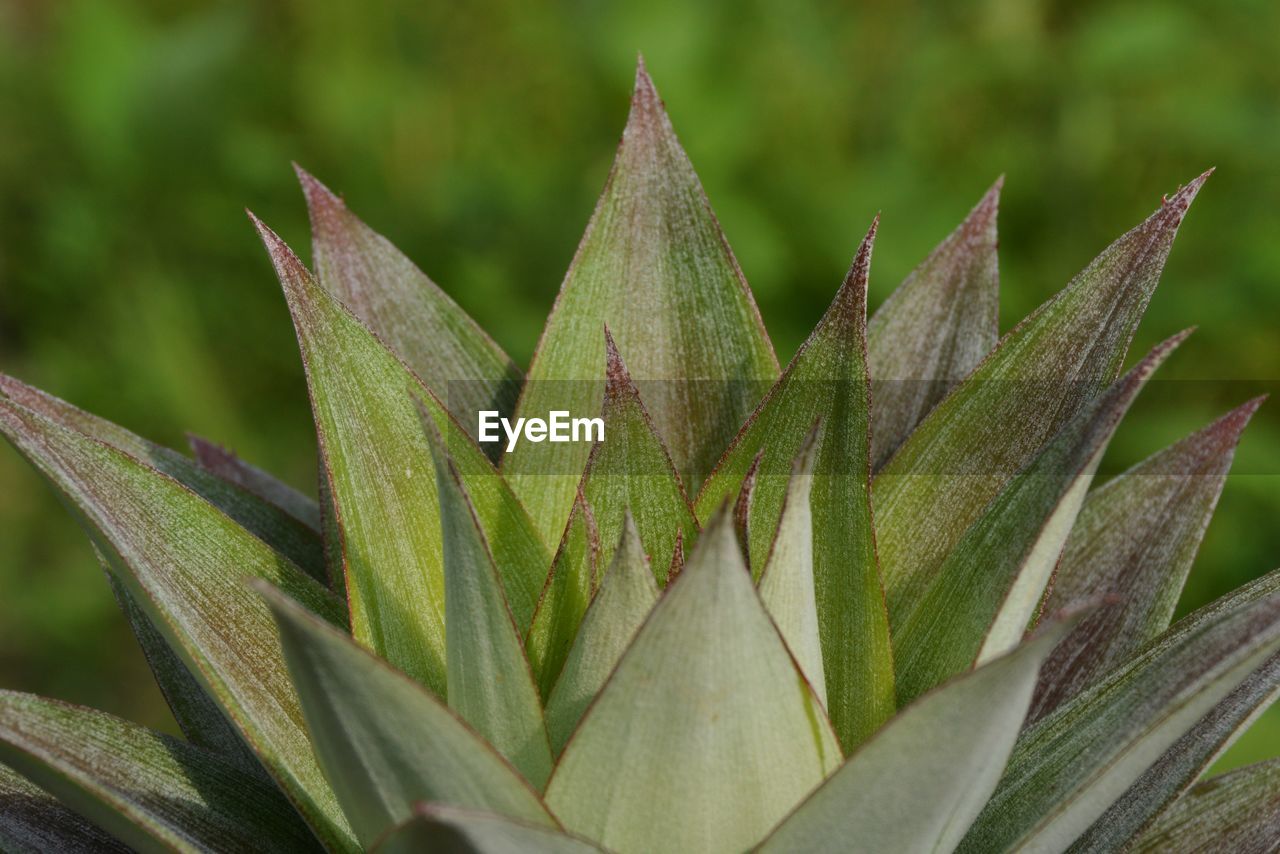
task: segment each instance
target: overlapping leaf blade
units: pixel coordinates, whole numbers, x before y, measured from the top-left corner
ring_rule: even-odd
[[[551,772],[552,760],[539,694],[523,650],[521,637],[506,601],[498,572],[461,478],[429,414],[423,413],[424,428],[430,440],[438,487],[443,540],[448,702],[483,738],[513,763],[535,787],[541,789]]]
[[[1111,851],[1130,843],[1153,819],[1159,816],[1207,770],[1239,734],[1255,720],[1257,715],[1274,701],[1280,693],[1280,654],[1276,654],[1262,665],[1167,750],[1073,845],[1072,852]]]
[[[951,681],[904,709],[864,745],[768,837],[760,852],[795,852],[948,852],[954,849],[998,782],[1032,697],[1038,666],[1062,635],[1060,625],[1023,644],[1015,651]]]
[[[1108,597],[1112,601],[1095,611],[1064,641],[1045,664],[1031,718],[1035,720],[1092,683],[1168,627],[1184,583],[1223,486],[1241,433],[1262,399],[1253,400],[1213,424],[1157,454],[1093,491],[1088,497],[1064,549],[1045,608],[1047,613]]]
[[[1280,649],[1280,571],[1274,571],[1180,621],[1105,679],[1023,732],[998,789],[960,847],[963,852],[982,852],[1020,847],[1061,851],[1085,831],[1171,746]]]
[[[750,559],[753,567],[763,566],[778,526],[792,463],[818,420],[822,421],[811,500],[814,529],[822,533],[814,542],[813,570],[829,713],[846,752],[872,734],[894,710],[893,656],[871,520],[868,385],[865,343],[866,288],[876,227],[874,222],[858,251],[849,272],[823,318],[729,448],[697,498],[696,511],[704,518],[738,489],[749,468],[758,466],[749,506]]]
[[[547,726],[554,754],[561,751],[585,710],[604,684],[658,599],[659,593],[635,523],[629,513],[625,513],[620,541],[587,611],[547,704]]]
[[[1194,852],[1228,851],[1240,854],[1273,851],[1280,836],[1280,759],[1271,759],[1203,781],[1180,798],[1134,846],[1134,852],[1158,852],[1162,854],[1190,854]]]
[[[323,583],[326,578],[323,551],[317,532],[277,506],[238,486],[229,483],[177,452],[146,440],[117,425],[79,409],[53,396],[0,373],[0,394],[62,426],[109,445],[173,478],[218,508],[246,529]]]
[[[343,200],[300,167],[295,167],[308,202],[313,238],[313,263],[318,283],[372,329],[427,385],[441,395],[449,411],[474,437],[479,410],[496,410],[507,416],[513,413],[523,380],[522,372],[492,338],[407,257],[348,210]],[[490,446],[495,459],[500,446]]]
[[[579,492],[546,582],[525,644],[526,652],[543,698],[548,698],[573,643],[596,586],[600,547],[599,535],[592,512]]]
[[[78,510],[86,529],[116,576],[202,686],[217,702],[322,840],[340,850],[350,844],[349,829],[317,764],[299,715],[298,700],[282,661],[277,630],[262,601],[243,586],[246,578],[269,580],[333,623],[346,622],[341,604],[312,578],[184,486],[119,451],[63,427],[7,399],[0,399],[0,430]]]
[[[996,350],[962,383],[931,411],[878,474],[874,490],[878,547],[890,609],[919,598],[921,590],[984,509],[1069,421],[1119,375],[1127,347],[1156,284],[1178,227],[1207,174],[1166,200],[1155,214],[1112,244],[1065,288],[1003,338]]]
[[[651,850],[654,830],[660,826],[664,843],[670,850],[738,851],[759,841],[793,804],[825,778],[840,762],[839,746],[818,702],[799,673],[758,598],[725,513],[711,521],[679,577],[671,583],[567,745],[547,789],[547,802],[567,828],[620,853]]]
[[[823,658],[814,582],[814,545],[813,514],[810,504],[818,438],[816,430],[802,449],[793,466],[776,534],[758,584],[761,599],[801,670],[824,707],[827,703]]]
[[[288,803],[267,781],[246,775],[208,752],[100,712],[5,690],[0,693],[0,758],[64,802],[130,845],[143,850],[221,851],[258,852],[264,845],[276,850],[301,851],[320,850],[317,842]]]
[[[909,275],[871,317],[867,327],[868,359],[873,385],[872,465],[880,468],[935,405],[989,354],[997,342],[999,305],[996,219],[1003,178],[995,183],[956,230],[933,251],[926,260]]]
[[[1148,377],[1186,334],[1162,343],[1107,391],[1085,407],[982,513],[920,591],[919,600],[894,602],[889,614],[894,627],[899,702],[907,702],[948,677],[1015,646],[1032,619],[1110,437]]]
[[[269,229],[257,223],[282,283],[299,337],[334,514],[339,530],[354,637],[443,697],[445,690],[445,623],[439,511],[431,458],[415,401],[426,408],[449,444],[491,543],[511,608],[522,631],[528,627],[549,561],[527,515],[482,452],[448,414],[437,398],[356,318],[318,286],[293,253]]]
[[[193,434],[188,434],[188,443],[199,465],[212,474],[255,495],[289,514],[317,533],[321,530],[320,512],[316,501],[267,472],[245,461],[232,451],[216,443]]]
[[[638,69],[631,110],[612,171],[542,335],[517,412],[520,416],[545,417],[551,410],[566,410],[578,417],[600,411],[605,353],[599,330],[607,322],[645,396],[647,407],[685,485],[695,490],[756,403],[760,385],[777,377],[777,362],[747,284],[726,243],[688,159],[679,144],[643,64]],[[589,449],[580,444],[523,445],[504,459],[503,469],[536,520],[545,541],[553,541],[563,529]]]
[[[0,848],[11,854],[44,854],[51,851],[67,854],[127,854],[131,850],[64,805],[57,799],[7,767],[0,765]]]
[[[594,515],[602,548],[600,564],[607,567],[623,530],[623,516],[630,510],[659,584],[664,584],[678,536],[691,544],[697,533],[697,522],[682,484],[610,334],[606,328],[606,380],[602,413],[605,441],[597,442],[591,452],[580,489]]]
[[[525,780],[447,707],[420,684],[398,672],[266,584],[256,588],[266,598],[280,628],[284,650],[320,760],[361,844],[366,848],[411,815],[415,802],[426,801],[480,809],[554,828],[555,822]]]
[[[473,854],[594,854],[603,850],[584,840],[544,827],[491,814],[432,804],[420,804],[415,807],[413,817],[385,837],[374,849],[377,854],[416,854],[420,852],[467,852]]]

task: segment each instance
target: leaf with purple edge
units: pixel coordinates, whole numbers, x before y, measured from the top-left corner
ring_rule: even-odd
[[[1211,778],[1197,785],[1175,803],[1135,844],[1132,850],[1141,854],[1191,854],[1195,852],[1230,851],[1238,854],[1273,851],[1280,836],[1280,759],[1271,759]]]
[[[919,599],[922,589],[986,507],[1062,428],[1118,377],[1129,343],[1157,283],[1180,222],[1208,174],[1204,174],[1167,200],[1152,216],[1109,246],[1062,290],[1002,339],[995,351],[929,413],[878,474],[874,487],[877,542],[890,609],[901,611],[905,604]]]
[[[1003,177],[991,187],[963,222],[906,278],[871,317],[867,326],[868,358],[873,400],[872,467],[878,470],[940,400],[965,377],[994,349],[998,338],[999,295],[996,220]]]
[[[638,66],[630,113],[610,176],[544,328],[516,413],[522,417],[545,417],[553,410],[567,410],[574,416],[592,416],[601,409],[606,346],[598,331],[607,322],[643,393],[653,422],[687,488],[695,490],[759,399],[760,386],[777,378],[777,362],[749,288],[727,244],[692,167],[679,143],[643,63]],[[553,541],[563,530],[589,450],[577,443],[523,445],[504,458],[503,469],[534,517],[545,541]]]
[[[5,397],[0,400],[0,430],[68,500],[116,577],[208,694],[214,698],[276,781],[324,843],[343,850],[351,845],[350,831],[319,768],[302,724],[296,695],[281,657],[278,632],[265,606],[242,582],[254,578],[271,581],[332,623],[345,624],[345,608],[327,589],[185,486],[116,449],[57,424]]]
[[[507,416],[514,411],[523,379],[520,369],[489,335],[407,257],[348,210],[343,200],[304,170],[295,166],[309,209],[313,241],[313,265],[318,283],[364,322],[428,387],[440,394],[451,414],[473,435],[479,410],[496,410]],[[501,446],[490,445],[495,460]]]
[[[691,544],[698,533],[697,521],[681,482],[609,332],[606,327],[607,378],[602,412],[605,439],[594,444],[581,482],[581,491],[592,511],[601,544],[600,565],[607,567],[622,533],[624,515],[630,510],[646,552],[650,555],[657,583],[664,586],[677,537]]]
[[[829,713],[846,753],[872,734],[895,709],[893,659],[883,590],[878,567],[870,504],[869,413],[865,342],[866,291],[876,227],[873,223],[830,307],[724,455],[694,503],[700,518],[706,518],[717,506],[737,493],[749,469],[756,467],[749,512],[749,559],[753,568],[763,567],[776,532],[793,463],[819,419],[824,426],[819,440],[811,498],[815,536],[813,570]]]
[[[276,234],[254,220],[282,283],[295,323],[306,370],[329,493],[340,539],[354,637],[443,697],[446,685],[444,592],[440,518],[434,470],[418,407],[424,406],[448,442],[494,552],[509,603],[522,632],[528,627],[549,561],[531,521],[492,464],[427,387],[355,317],[321,288]]]
[[[949,677],[1016,646],[1033,617],[1105,449],[1123,415],[1153,372],[1185,337],[1186,332],[1157,346],[1144,360],[1083,409],[987,507],[920,590],[917,600],[895,602],[890,611],[894,634],[900,703],[905,703]]]
[[[961,845],[961,852],[982,852],[1014,848],[1064,850],[1091,825],[1176,742],[1280,649],[1280,573],[1278,569],[1197,611],[1177,623],[1107,677],[1022,732],[1001,783]]]
[[[1031,717],[1034,721],[1089,685],[1168,627],[1183,586],[1226,479],[1241,433],[1262,400],[1257,398],[1231,412],[1209,426],[1153,456],[1089,494],[1065,546],[1044,610],[1049,612],[1104,598],[1112,600],[1087,617],[1045,663]]]

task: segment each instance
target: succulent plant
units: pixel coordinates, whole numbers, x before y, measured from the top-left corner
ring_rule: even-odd
[[[996,185],[867,323],[865,315],[874,223],[824,317],[781,371],[751,294],[642,66],[615,164],[526,374],[425,275],[316,180],[299,169],[313,224],[313,272],[255,218],[296,324],[321,452],[318,503],[213,443],[193,438],[194,458],[155,444],[11,378],[0,379],[0,427],[81,519],[186,739],[169,737],[99,712],[16,692],[0,692],[0,841],[7,850],[191,850],[760,851],[1257,850],[1280,835],[1280,766],[1273,761],[1200,783],[1209,764],[1273,697],[1280,682],[1280,574],[1271,573],[1173,624],[1174,607],[1255,400],[1092,490],[1108,439],[1143,384],[1186,335],[1176,335],[1123,372],[1124,357],[1202,175],[1110,246],[1051,300],[997,341]],[[541,441],[529,425],[555,411],[603,421],[603,441]],[[527,427],[515,445],[476,441],[484,412]]]

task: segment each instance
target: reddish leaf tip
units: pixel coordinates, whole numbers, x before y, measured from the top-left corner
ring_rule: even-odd
[[[345,209],[345,204],[340,197],[314,176],[294,161],[293,166],[299,182],[302,188],[309,208],[314,213],[316,209],[328,207]]]
[[[614,399],[626,388],[631,385],[631,378],[607,324],[605,324],[604,329],[606,356],[606,381],[605,396],[606,400]]]

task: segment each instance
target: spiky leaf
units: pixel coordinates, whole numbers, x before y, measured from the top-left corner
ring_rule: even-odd
[[[312,578],[180,483],[121,452],[61,426],[9,400],[0,400],[0,429],[77,509],[87,530],[114,573],[204,689],[213,697],[324,842],[342,849],[350,844],[349,829],[318,766],[301,722],[298,700],[281,657],[278,632],[261,600],[244,586],[245,579],[265,579],[285,590],[315,612],[338,624],[346,622],[342,606]]]
[[[456,467],[428,413],[423,413],[424,427],[431,445],[440,502],[444,565],[448,702],[484,739],[514,764],[536,788],[541,789],[551,772],[552,760],[539,694],[523,650],[521,637],[502,591],[502,585],[487,542]]]
[[[860,749],[769,836],[760,853],[773,852],[893,852],[953,850],[998,783],[1030,701],[1040,663],[1062,635],[1060,627],[1030,641],[1009,654],[945,684],[902,711]]]
[[[1172,804],[1205,773],[1241,732],[1280,695],[1280,653],[1264,663],[1167,750],[1073,845],[1073,852],[1110,852],[1132,841],[1140,831]]]
[[[630,514],[625,512],[620,541],[587,611],[547,704],[547,725],[553,752],[559,754],[587,707],[600,690],[658,599],[659,593],[635,523]]]
[[[1019,847],[1063,850],[1109,808],[1161,755],[1280,648],[1280,573],[1278,569],[1183,619],[1104,680],[1027,729],[1020,738],[1001,784],[961,846],[963,852],[981,852]]]
[[[707,527],[682,574],[671,583],[567,745],[547,789],[547,802],[567,828],[622,854],[651,849],[653,829],[661,826],[665,845],[674,851],[738,851],[760,840],[790,807],[824,778],[840,761],[839,747],[818,702],[798,672],[755,592],[726,514],[721,514]]]
[[[244,774],[208,752],[100,712],[16,692],[0,691],[0,758],[76,810],[133,847],[143,850],[258,852],[265,845],[276,850],[303,851],[319,850],[316,841],[285,799],[268,782]]]
[[[443,405],[364,325],[318,286],[293,253],[274,233],[255,220],[281,281],[294,318],[307,375],[329,491],[339,529],[354,637],[443,697],[445,689],[445,620],[440,518],[432,462],[415,401],[426,407],[457,459],[485,530],[502,534],[491,538],[506,594],[522,631],[528,627],[548,560],[529,519],[482,452],[448,414]]]
[[[218,508],[246,529],[322,582],[326,580],[323,552],[317,532],[277,506],[240,487],[229,483],[177,452],[146,440],[117,425],[79,409],[53,396],[0,373],[0,394],[65,427],[111,446],[173,478]]]
[[[1015,646],[1031,621],[1107,444],[1119,422],[1146,380],[1184,336],[1178,336],[1156,347],[1143,361],[1087,406],[1046,447],[1027,469],[1018,475],[972,525],[915,600],[897,600],[891,608],[900,703],[908,701],[948,677]]]
[[[686,486],[695,490],[756,403],[758,382],[769,383],[777,376],[777,362],[747,284],[721,232],[690,163],[677,140],[650,78],[641,64],[637,71],[631,110],[612,171],[542,335],[518,409],[519,416],[545,417],[551,410],[566,410],[579,417],[600,411],[605,353],[600,330],[606,322],[629,361],[630,372],[644,390],[648,410]],[[555,540],[563,529],[589,449],[584,444],[544,444],[521,447],[502,464],[548,542]]]
[[[1168,200],[1149,219],[1117,240],[1060,292],[1003,338],[999,346],[971,375],[935,407],[883,468],[875,482],[877,541],[890,609],[918,600],[924,587],[991,501],[1036,457],[1046,443],[1119,375],[1126,350],[1157,282],[1182,217],[1207,176],[1201,176]]]
[[[844,750],[851,750],[878,728],[894,709],[894,678],[888,623],[871,522],[868,393],[865,342],[866,289],[876,225],[872,224],[858,251],[849,272],[827,312],[729,448],[697,498],[697,512],[704,518],[737,490],[750,466],[757,465],[749,513],[750,559],[753,567],[763,567],[780,518],[792,463],[818,420],[822,421],[811,501],[814,529],[822,533],[814,542],[813,573],[829,711]]]
[[[958,228],[913,271],[871,317],[867,329],[869,370],[873,381],[872,463],[876,469],[883,465],[933,407],[993,349],[997,341],[999,298],[996,219],[1003,178],[993,185]]]
[[[361,844],[367,848],[392,827],[410,818],[415,802],[428,801],[480,809],[554,828],[555,824],[538,797],[521,776],[431,693],[267,585],[257,585],[279,623],[286,660],[300,695],[307,724],[321,762]]]
[[[630,510],[659,584],[665,583],[677,536],[691,543],[699,530],[692,508],[667,451],[656,431],[610,333],[606,330],[606,382],[602,412],[605,440],[594,444],[580,487],[596,522],[602,548],[600,563],[608,566],[623,530],[623,516]]]
[[[308,203],[313,237],[313,263],[318,283],[372,329],[427,385],[441,395],[449,410],[474,437],[479,410],[497,410],[506,415],[513,413],[523,378],[521,371],[490,336],[408,258],[349,211],[341,199],[303,169],[296,167]],[[492,446],[495,460],[498,446]]]
[[[1238,408],[1211,425],[1146,460],[1089,494],[1065,547],[1045,609],[1051,612],[1087,601],[1112,600],[1087,617],[1045,663],[1031,718],[1035,720],[1089,685],[1168,627],[1186,578],[1225,481],[1240,435],[1261,398]]]

